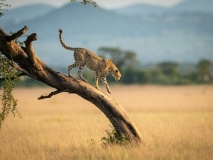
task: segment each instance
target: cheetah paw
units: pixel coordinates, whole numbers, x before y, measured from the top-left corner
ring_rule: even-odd
[[[106,91],[110,94],[113,93],[109,90]]]
[[[96,86],[94,87],[99,90],[100,90],[100,88]]]

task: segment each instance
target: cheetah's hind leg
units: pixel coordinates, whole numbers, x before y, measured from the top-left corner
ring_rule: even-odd
[[[77,64],[75,63],[69,66],[68,67],[68,76],[71,77],[71,70],[76,67],[77,67]]]
[[[84,67],[85,66],[80,66],[78,71],[78,75],[80,78],[82,80],[86,82],[88,81],[83,77],[82,72],[82,71]]]

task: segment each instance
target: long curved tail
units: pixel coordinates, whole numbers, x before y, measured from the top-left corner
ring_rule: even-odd
[[[68,46],[63,42],[62,37],[62,29],[59,28],[58,30],[59,32],[59,39],[61,44],[64,48],[68,50],[72,50],[73,52],[74,48]]]

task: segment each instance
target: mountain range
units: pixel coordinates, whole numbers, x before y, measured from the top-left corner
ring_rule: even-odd
[[[211,0],[186,0],[170,8],[150,5],[140,4],[117,9],[108,10],[98,7],[76,3],[70,3],[60,8],[56,8],[49,6],[40,4],[31,6],[27,6],[7,11],[1,20],[0,26],[8,32],[12,31],[16,31],[26,25],[30,28],[27,34],[35,32],[38,34],[38,40],[34,42],[35,50],[39,56],[48,64],[54,66],[68,65],[73,62],[73,53],[62,48],[58,39],[58,28],[63,28],[63,38],[66,44],[73,47],[85,47],[97,53],[99,47],[117,47],[122,49],[135,51],[138,55],[138,59],[143,63],[156,63],[164,61],[173,61],[181,63],[195,63],[201,59],[208,59],[213,60],[213,9]],[[24,40],[21,37],[20,41]]]
[[[0,24],[4,26],[11,25],[15,25],[21,22],[22,21],[29,20],[39,16],[41,16],[56,8],[51,6],[43,4],[34,4],[36,5],[31,5],[18,8],[14,9],[11,9],[11,11],[8,7],[9,11],[5,11],[6,16],[2,16],[1,19],[2,22],[4,22]]]
[[[213,13],[213,1],[211,0],[185,0],[172,7],[167,7],[156,5],[142,4],[138,4],[132,5],[125,7],[117,9],[115,11],[121,14],[128,15],[139,15],[144,14],[142,15],[151,14],[155,14],[174,13],[193,13],[198,12]]]

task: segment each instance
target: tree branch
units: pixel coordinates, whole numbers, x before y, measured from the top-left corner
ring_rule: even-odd
[[[60,93],[64,91],[57,90],[52,92],[48,95],[46,96],[41,95],[38,99],[39,100],[46,99],[47,98],[51,98],[51,97]]]
[[[6,36],[6,40],[9,42],[13,40],[14,40],[20,36],[24,34],[28,31],[28,27],[26,26],[17,32],[9,36]]]

